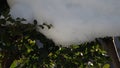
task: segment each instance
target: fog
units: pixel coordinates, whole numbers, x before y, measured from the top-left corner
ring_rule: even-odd
[[[120,0],[8,0],[8,1],[10,8],[10,13],[14,19],[18,17],[27,19],[27,24],[35,19],[38,21],[38,25],[43,24],[43,22],[46,22],[47,24],[51,24],[54,26],[50,29],[49,30],[46,26],[44,29],[40,29],[38,26],[38,30],[42,33],[48,38],[53,40],[56,44],[66,46],[73,44],[80,44],[86,42],[94,41],[95,38],[102,38],[108,36],[119,36],[120,34]]]

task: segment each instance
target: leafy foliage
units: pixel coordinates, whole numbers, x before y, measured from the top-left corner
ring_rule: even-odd
[[[13,20],[9,14],[8,15],[9,9],[8,7],[3,13],[1,10],[0,20],[0,61],[1,65],[0,66],[3,68],[41,68],[79,68],[100,68],[104,67],[105,68],[109,67],[109,64],[106,64],[109,60],[108,56],[106,56],[106,52],[102,49],[98,43],[96,42],[87,43],[79,45],[71,45],[71,47],[66,47],[56,46],[53,41],[48,39],[43,35],[39,32],[37,31],[37,27],[41,27],[42,30],[43,28],[42,27],[46,26],[50,29],[52,25],[48,25],[44,23],[45,24],[41,25],[38,26],[36,21],[34,21],[34,24],[29,24],[31,23],[26,24],[22,24],[22,22],[25,22],[25,19],[19,19],[21,18],[14,19]],[[40,45],[38,45],[38,39],[40,43],[43,43]],[[42,45],[42,44],[43,44],[43,48]],[[4,9],[0,9],[2,10]],[[105,64],[105,67],[104,65]]]

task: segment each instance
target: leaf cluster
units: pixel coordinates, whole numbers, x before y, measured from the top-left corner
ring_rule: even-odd
[[[29,24],[31,23],[25,24],[21,23],[26,21],[27,20],[18,18],[16,19],[12,19],[10,15],[8,14],[9,12],[9,8],[6,3],[6,1],[1,0],[0,3],[2,3],[3,2],[2,6],[0,10],[0,67],[5,68],[102,68],[102,67],[106,68],[110,65],[105,63],[109,62],[109,57],[108,57],[106,52],[102,49],[98,43],[96,42],[87,43],[79,45],[72,45],[68,48],[66,47],[56,46],[52,40],[48,39],[42,34],[36,30],[38,27],[36,19],[33,23],[35,24]],[[39,25],[43,30],[47,25],[48,29],[49,29],[53,27],[51,24],[49,25],[45,23],[41,24],[43,25]],[[42,44],[37,44],[40,43]]]

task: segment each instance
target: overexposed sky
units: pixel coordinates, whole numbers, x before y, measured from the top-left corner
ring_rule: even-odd
[[[47,22],[47,24],[52,24],[53,26],[54,27],[48,30],[47,28],[42,30],[40,28],[39,31],[41,32],[50,39],[51,39],[57,44],[67,45],[72,44],[77,44],[82,43],[87,41],[91,41],[98,37],[115,36],[119,36],[120,34],[120,0],[8,0],[8,2],[11,8],[10,14],[11,14],[13,18],[20,17],[22,17],[28,20],[28,22],[29,22],[35,19],[37,20],[39,24],[42,24],[43,22]]]

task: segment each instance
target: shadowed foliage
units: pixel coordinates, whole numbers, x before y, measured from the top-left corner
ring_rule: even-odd
[[[8,15],[9,9],[9,8],[6,2],[6,0],[0,0],[0,67],[5,68],[43,68],[81,68],[109,68],[109,64],[106,63],[108,63],[110,59],[108,55],[107,57],[106,51],[105,51],[101,48],[97,42],[86,43],[79,45],[70,45],[72,46],[68,48],[66,47],[56,46],[52,40],[47,39],[44,35],[39,32],[37,32],[37,28],[38,26],[36,21],[32,22],[35,24],[22,24],[21,22],[25,21],[25,19],[19,19],[21,18],[14,19],[13,20],[9,14]],[[50,29],[50,25],[49,27],[47,24],[42,24],[44,25],[40,25],[40,27],[44,27],[46,25]],[[37,45],[39,39],[39,44],[41,41],[41,45]],[[45,29],[43,28],[42,28],[40,29]]]

